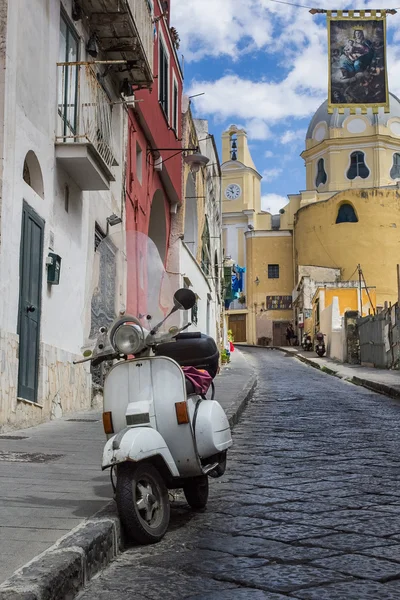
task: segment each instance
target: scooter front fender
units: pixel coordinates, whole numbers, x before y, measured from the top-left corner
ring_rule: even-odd
[[[108,440],[103,451],[102,470],[128,461],[137,462],[157,456],[161,456],[169,470],[172,477],[179,477],[179,472],[171,454],[163,438],[158,431],[150,427],[137,427],[133,428],[126,428]]]

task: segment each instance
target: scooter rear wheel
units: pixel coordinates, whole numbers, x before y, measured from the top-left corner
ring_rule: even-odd
[[[190,507],[196,510],[204,509],[206,505],[208,500],[209,490],[209,483],[207,474],[194,478],[183,487],[184,494],[188,503]]]
[[[159,542],[164,536],[168,528],[170,517],[170,506],[167,489],[161,474],[152,464],[145,462],[141,463],[126,463],[118,465],[116,497],[117,505],[122,524],[127,534],[132,540],[142,544],[151,544]]]

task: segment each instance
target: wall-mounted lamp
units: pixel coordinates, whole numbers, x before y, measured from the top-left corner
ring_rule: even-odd
[[[258,276],[257,276],[254,282],[257,286],[260,284],[260,280]]]
[[[107,228],[106,233],[108,236],[109,230],[109,228],[121,223],[122,223],[122,221],[121,217],[120,217],[115,214],[113,214],[106,218],[107,224]]]
[[[184,157],[184,162],[190,166],[192,173],[197,173],[200,169],[200,168],[204,167],[209,163],[210,159],[202,154],[198,151],[197,151],[192,154]]]
[[[86,48],[87,52],[94,58],[97,58],[99,51],[99,49],[97,41],[97,37],[95,33],[93,33],[90,37],[87,43]]]

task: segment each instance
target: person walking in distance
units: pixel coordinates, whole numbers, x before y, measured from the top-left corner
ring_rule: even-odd
[[[295,335],[294,332],[293,325],[291,324],[290,323],[286,330],[286,339],[289,346],[293,345],[292,344],[292,341]]]

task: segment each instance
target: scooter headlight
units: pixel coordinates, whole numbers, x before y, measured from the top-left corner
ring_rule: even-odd
[[[143,347],[144,339],[143,330],[136,325],[125,323],[115,330],[112,341],[112,344],[117,351],[125,356],[135,354]]]

